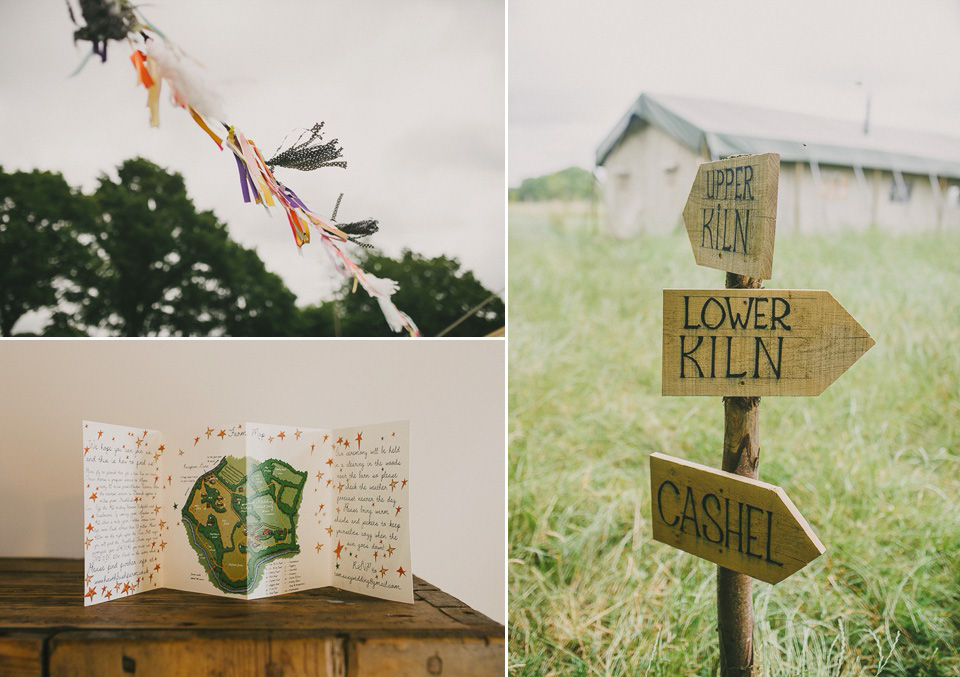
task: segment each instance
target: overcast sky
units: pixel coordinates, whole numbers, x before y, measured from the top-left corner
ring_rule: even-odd
[[[509,5],[509,184],[574,165],[592,169],[595,149],[643,91],[723,100],[862,122],[868,93],[872,96],[871,124],[928,130],[960,138],[960,4],[957,0],[914,2],[869,1],[747,2],[631,2],[563,0],[512,0]]]
[[[349,1],[146,0],[136,3],[148,19],[191,56],[205,65],[208,79],[220,93],[229,121],[270,155],[289,132],[324,120],[328,138],[338,137],[349,165],[306,173],[280,168],[276,174],[314,210],[328,216],[340,192],[346,193],[338,217],[342,221],[379,218],[381,229],[370,241],[391,256],[406,248],[430,256],[455,256],[494,292],[504,288],[504,3],[500,0],[405,0],[401,2]],[[334,287],[326,257],[316,243],[304,246],[300,257],[284,214],[242,202],[235,162],[227,151],[220,152],[183,110],[172,107],[163,88],[159,129],[150,128],[145,89],[136,85],[128,45],[111,41],[106,65],[93,58],[77,76],[69,77],[91,47],[88,41],[73,45],[73,30],[64,0],[0,0],[0,163],[6,171],[40,169],[61,171],[69,183],[92,191],[99,174],[138,154],[184,176],[189,194],[200,209],[212,209],[242,244],[257,251],[269,269],[281,275],[302,303],[319,301]]]

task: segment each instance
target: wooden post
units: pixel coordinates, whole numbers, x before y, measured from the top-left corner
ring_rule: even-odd
[[[721,674],[725,677],[746,677],[754,675],[754,618],[752,596],[752,578],[718,565],[717,580],[718,629],[720,642]],[[722,470],[738,475],[755,479],[758,475],[759,453],[758,417],[760,397],[724,397],[724,436]],[[734,289],[753,289],[762,287],[762,280],[730,273],[726,273],[726,287]]]

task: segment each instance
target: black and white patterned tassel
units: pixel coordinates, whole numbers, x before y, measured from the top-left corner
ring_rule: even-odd
[[[346,168],[347,162],[340,160],[342,149],[338,144],[338,138],[322,144],[322,129],[325,123],[319,122],[299,137],[295,143],[282,152],[278,152],[266,163],[271,169],[278,166],[305,171],[310,171],[322,167],[333,166]],[[310,137],[301,143],[303,136],[308,133]]]

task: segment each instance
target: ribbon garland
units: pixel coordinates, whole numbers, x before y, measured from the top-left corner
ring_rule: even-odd
[[[266,161],[255,144],[234,126],[220,121],[215,98],[184,71],[178,51],[159,31],[149,24],[127,0],[79,0],[82,13],[87,25],[75,32],[74,38],[93,42],[93,52],[105,62],[107,40],[125,37],[132,50],[130,58],[136,72],[136,82],[146,88],[151,127],[159,127],[159,101],[162,84],[165,79],[171,90],[174,105],[187,110],[194,121],[223,152],[225,146],[232,152],[237,166],[243,200],[248,203],[262,204],[269,214],[270,208],[279,205],[286,215],[298,249],[310,241],[310,223],[320,236],[321,245],[336,270],[346,278],[354,278],[353,291],[359,285],[378,302],[386,320],[394,332],[406,331],[412,336],[420,336],[420,332],[411,318],[397,308],[390,298],[398,289],[397,283],[365,272],[342,251],[340,245],[349,241],[369,247],[355,239],[376,232],[378,222],[370,220],[336,226],[336,208],[331,219],[325,219],[309,208],[294,192],[275,177],[272,167],[283,166],[306,171],[326,166],[346,167],[346,162],[337,161],[340,151],[336,139],[320,145],[323,122],[313,126],[306,142],[296,144]],[[217,120],[227,133],[223,138],[211,129],[208,120]],[[133,45],[142,38],[143,49]],[[68,1],[71,17],[76,21]],[[161,47],[158,37],[164,41]]]

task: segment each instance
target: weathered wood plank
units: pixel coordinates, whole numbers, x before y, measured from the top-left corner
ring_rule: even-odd
[[[255,636],[231,638],[200,637],[179,633],[148,635],[142,633],[100,632],[62,632],[50,641],[50,675],[118,675],[131,674],[162,677],[184,674],[215,674],[244,676],[281,675],[285,677],[341,677],[346,673],[342,640],[336,637],[309,640],[277,637],[276,633],[261,633]]]
[[[653,535],[655,540],[678,548],[732,570],[775,584],[802,568],[825,551],[824,546],[783,490],[779,487],[654,452],[650,457]]]
[[[6,633],[0,635],[0,675],[15,677],[40,677],[43,673],[43,658],[44,636],[36,634]]]
[[[760,155],[748,155],[700,165],[683,212],[683,219],[696,261],[700,265],[755,278],[770,279],[772,275],[780,164],[780,154],[769,153]]]
[[[348,677],[379,677],[383,675],[409,676],[418,675],[454,675],[466,677],[486,677],[505,674],[505,653],[503,640],[461,639],[440,639],[425,641],[392,638],[351,641],[348,648]]]
[[[420,599],[413,605],[391,602],[331,588],[316,589],[260,600],[245,601],[170,590],[156,590],[85,609],[82,604],[83,572],[81,560],[13,561],[0,558],[0,632],[68,628],[96,630],[189,630],[205,634],[213,632],[274,631],[311,634],[315,636],[351,634],[360,637],[401,635],[407,637],[475,637],[502,636],[503,626],[476,612],[469,622],[451,617],[438,603],[463,603],[416,577],[414,581]]]
[[[699,290],[667,290],[663,290],[663,340],[662,395],[736,396],[741,397],[781,395],[812,396],[821,393],[875,343],[865,329],[826,291],[747,289]]]

